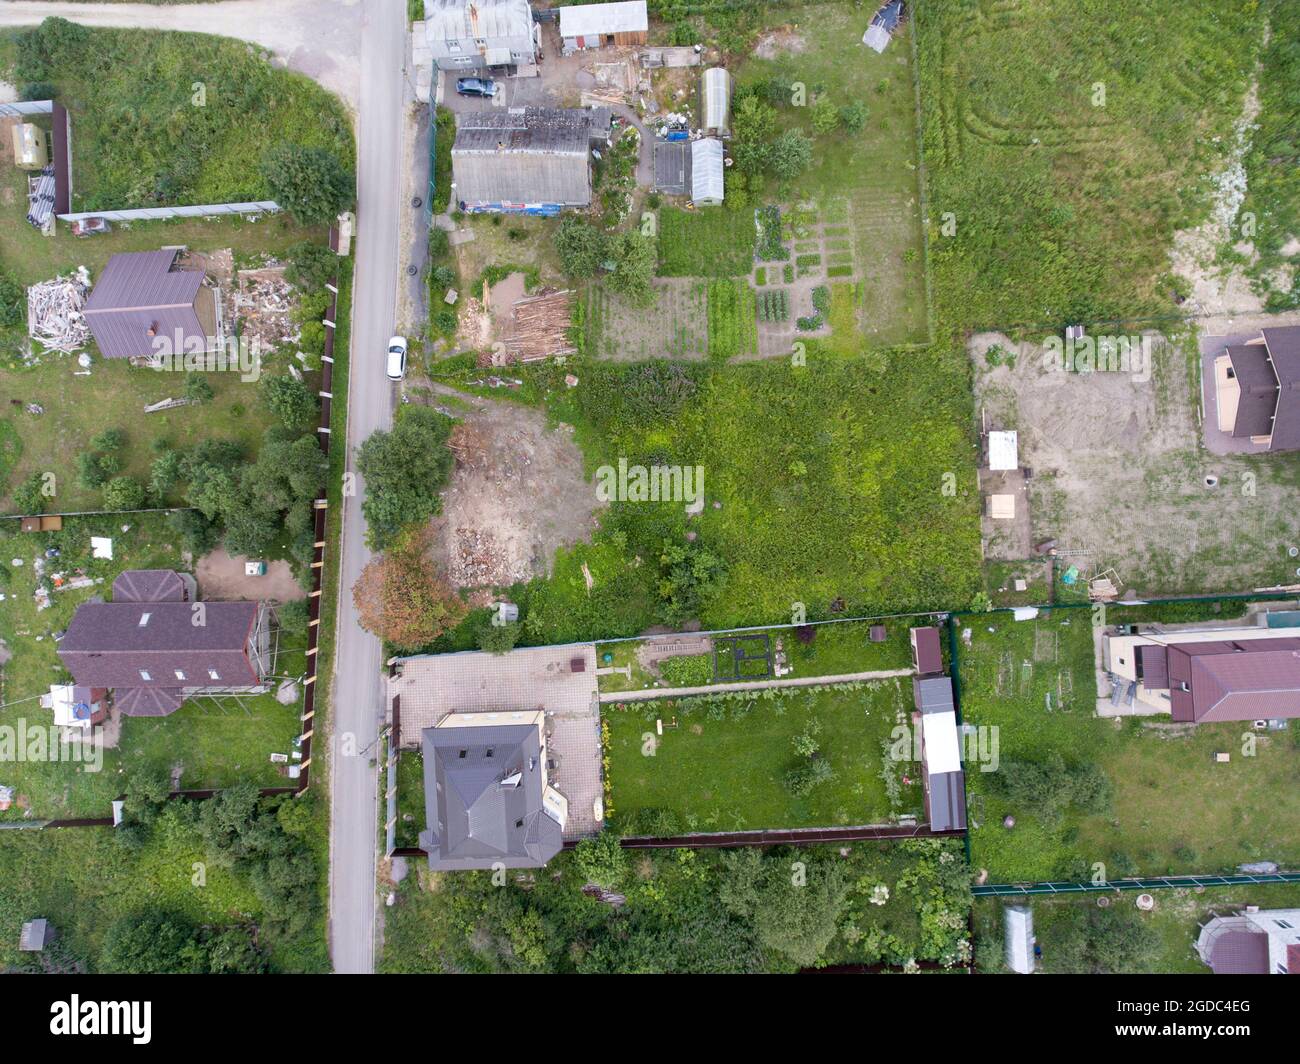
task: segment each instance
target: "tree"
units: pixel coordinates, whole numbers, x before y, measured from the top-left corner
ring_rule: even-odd
[[[581,840],[575,850],[575,862],[579,873],[586,881],[607,889],[616,888],[624,879],[627,869],[626,851],[622,848],[619,836],[608,828],[595,837]]]
[[[400,651],[418,650],[461,621],[469,610],[451,587],[437,575],[431,560],[432,532],[426,525],[405,533],[392,543],[384,554],[375,557],[366,565],[352,591],[360,625]]]
[[[440,492],[450,477],[453,460],[447,445],[452,425],[452,420],[428,407],[402,406],[392,432],[377,431],[362,444],[358,451],[357,466],[366,483],[366,497],[362,507],[368,523],[368,539],[374,549],[381,550],[396,538],[403,526],[424,520],[438,512],[441,506]]]
[[[116,511],[128,511],[142,508],[146,500],[146,491],[143,485],[130,476],[118,476],[109,481],[103,489],[103,504],[105,509]]]
[[[621,293],[634,305],[644,307],[651,305],[655,299],[655,290],[652,283],[657,266],[657,245],[655,239],[634,230],[621,234],[614,242],[615,268],[607,282],[611,289]]]
[[[658,587],[663,619],[671,623],[679,623],[696,616],[707,598],[717,590],[725,575],[726,567],[722,559],[711,551],[695,543],[679,543],[665,539],[660,559],[660,577]]]
[[[801,967],[809,967],[817,963],[823,951],[835,935],[849,886],[842,864],[826,862],[810,863],[805,870],[806,882],[794,882],[788,865],[779,861],[767,861],[753,921],[759,942],[765,947],[782,954]]]
[[[772,141],[768,164],[773,174],[781,180],[790,180],[800,175],[810,167],[812,162],[812,141],[799,130],[792,129],[787,131]]]
[[[12,327],[24,323],[26,319],[26,289],[7,271],[0,268],[0,326]]]
[[[570,214],[563,216],[555,242],[562,268],[567,275],[576,278],[590,277],[596,273],[609,254],[609,242],[604,233],[578,216]]]
[[[260,383],[260,396],[263,402],[284,425],[297,428],[309,425],[318,417],[319,407],[317,398],[305,383],[289,375],[265,376]]]
[[[332,222],[338,214],[352,207],[355,201],[355,185],[353,175],[345,169],[336,155],[324,149],[285,144],[271,148],[263,158],[261,169],[273,199],[299,222],[305,224]]]
[[[287,251],[288,265],[285,271],[285,279],[301,290],[315,291],[332,282],[338,271],[338,256],[325,245],[308,241],[304,241],[293,245]]]
[[[770,140],[776,131],[776,113],[773,107],[754,94],[746,94],[737,101],[732,120],[732,129],[733,139],[738,141],[763,142]]]
[[[154,460],[151,466],[149,487],[151,492],[159,501],[163,501],[182,479],[183,467],[183,455],[175,450],[166,450],[159,454]]]
[[[838,128],[841,120],[839,110],[829,98],[823,97],[814,104],[811,112],[812,126],[816,133],[825,135],[832,132]]]

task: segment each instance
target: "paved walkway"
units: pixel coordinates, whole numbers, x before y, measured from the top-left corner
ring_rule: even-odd
[[[869,671],[825,676],[802,677],[722,683],[702,686],[671,688],[653,688],[637,691],[612,692],[600,694],[601,703],[651,700],[655,699],[713,694],[732,691],[761,690],[771,688],[794,688],[907,677],[913,674],[911,669],[894,669]]]

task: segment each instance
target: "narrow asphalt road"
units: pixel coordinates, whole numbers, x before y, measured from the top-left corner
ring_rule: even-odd
[[[363,7],[360,42],[361,68],[358,131],[358,208],[348,420],[348,471],[355,473],[355,447],[376,430],[391,426],[394,395],[382,365],[388,337],[392,334],[397,294],[400,175],[406,24],[404,0],[372,0]],[[350,591],[370,557],[360,505],[365,486],[358,476],[354,494],[345,495],[335,673],[331,706],[335,739],[331,783],[331,952],[337,973],[367,973],[374,967],[378,781],[376,741],[383,719],[380,640],[360,629]]]
[[[0,27],[30,25],[54,15],[92,26],[194,31],[234,37],[272,49],[276,61],[309,76],[343,98],[355,115],[358,141],[358,204],[348,405],[347,470],[355,472],[355,446],[374,431],[391,425],[394,394],[383,373],[383,351],[393,327],[397,290],[400,180],[407,30],[405,0],[237,0],[193,5],[97,4],[10,0],[0,4]],[[378,774],[371,764],[383,716],[380,643],[358,626],[350,590],[369,558],[360,506],[365,486],[357,480],[355,494],[345,497],[335,667],[332,686],[330,946],[336,972],[369,973],[374,969]]]

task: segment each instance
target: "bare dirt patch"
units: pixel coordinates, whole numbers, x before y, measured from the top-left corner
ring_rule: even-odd
[[[1060,550],[1089,552],[1057,562],[1076,565],[1087,574],[1114,567],[1124,590],[1147,594],[1186,592],[1234,591],[1295,582],[1285,549],[1300,544],[1300,531],[1289,503],[1300,468],[1296,455],[1216,456],[1205,450],[1201,439],[1197,345],[1194,333],[1181,334],[1168,341],[1152,333],[1152,373],[1147,381],[1123,372],[1076,373],[1047,367],[1038,342],[1018,343],[999,333],[982,333],[969,339],[977,402],[995,428],[1018,429],[1021,467],[1027,467],[1032,542],[1056,538]],[[991,366],[986,353],[997,343],[1004,352],[999,365]]]
[[[198,559],[195,569],[201,598],[214,601],[241,601],[272,600],[284,602],[305,598],[306,594],[296,579],[288,562],[283,560],[267,561],[267,573],[263,576],[249,576],[245,574],[245,563],[251,559],[243,555],[232,556],[222,547]]]
[[[436,559],[456,587],[503,587],[548,573],[557,548],[588,539],[596,526],[600,504],[585,474],[581,451],[574,442],[570,425],[548,430],[543,413],[512,403],[497,402],[455,394],[467,407],[451,438],[456,465],[444,499],[443,514],[434,521]],[[451,390],[435,385],[435,392],[452,395]]]
[[[782,54],[797,54],[807,49],[807,41],[796,29],[788,27],[782,27],[762,35],[755,44],[753,54],[759,59],[773,59]]]

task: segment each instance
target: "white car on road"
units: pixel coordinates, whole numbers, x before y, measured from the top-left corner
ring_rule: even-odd
[[[403,381],[406,370],[407,350],[407,340],[401,336],[393,336],[389,342],[387,352],[386,374],[389,380],[396,381]]]

